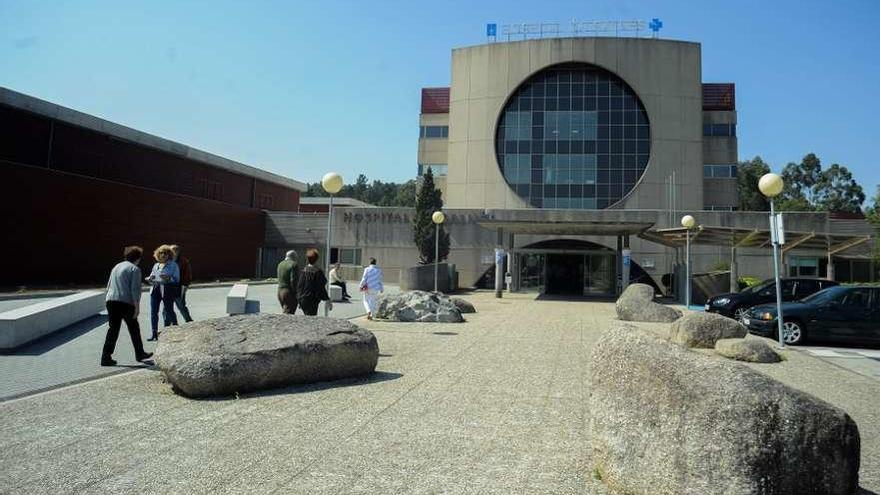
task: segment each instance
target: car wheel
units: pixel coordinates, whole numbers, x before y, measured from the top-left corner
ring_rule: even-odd
[[[748,312],[748,308],[744,307],[737,307],[734,311],[734,319],[744,324],[744,320]]]
[[[797,345],[802,343],[805,341],[806,337],[804,325],[798,321],[794,320],[787,320],[783,322],[783,343],[790,345]]]

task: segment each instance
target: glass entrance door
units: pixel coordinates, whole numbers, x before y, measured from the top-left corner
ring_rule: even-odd
[[[614,291],[614,266],[612,254],[586,254],[585,259],[584,282],[584,295],[613,295]]]

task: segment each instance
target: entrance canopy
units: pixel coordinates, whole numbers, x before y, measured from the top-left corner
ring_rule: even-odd
[[[691,231],[690,242],[694,244],[717,245],[733,247],[767,247],[771,245],[769,229],[757,229],[733,227],[700,226]],[[799,232],[786,230],[785,234],[786,242],[782,247],[784,252],[796,247],[802,249],[812,249],[826,251],[830,254],[836,254],[868,241],[871,237],[867,235],[825,232]],[[639,235],[641,238],[670,247],[682,247],[686,245],[687,230],[683,227],[642,231]]]
[[[495,230],[501,229],[506,234],[565,235],[603,235],[616,236],[635,235],[647,230],[655,224],[657,217],[656,212],[651,212],[628,210],[595,210],[589,211],[577,210],[520,209],[522,210],[485,210],[482,216],[476,222],[484,228]]]

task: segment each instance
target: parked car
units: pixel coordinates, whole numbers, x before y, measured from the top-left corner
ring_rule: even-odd
[[[751,307],[776,301],[775,283],[774,279],[769,279],[756,285],[737,293],[726,293],[713,296],[706,302],[705,311],[717,313],[742,321],[745,314]],[[814,278],[783,278],[781,282],[783,287],[782,296],[783,301],[793,301],[802,299],[828,287],[837,286],[838,282]]]
[[[800,301],[782,304],[783,322],[783,341],[788,344],[803,344],[807,339],[843,342],[847,343],[880,344],[880,288],[865,286],[836,286],[821,291]],[[777,309],[775,305],[768,304],[754,307],[746,313],[743,321],[750,333],[778,339],[777,326]]]

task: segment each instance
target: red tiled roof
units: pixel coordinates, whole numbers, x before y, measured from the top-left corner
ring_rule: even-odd
[[[702,109],[705,111],[732,111],[736,109],[735,104],[735,84],[731,83],[704,83],[702,86]]]
[[[423,88],[421,96],[421,114],[449,113],[449,109],[450,87],[442,87],[440,88]]]

